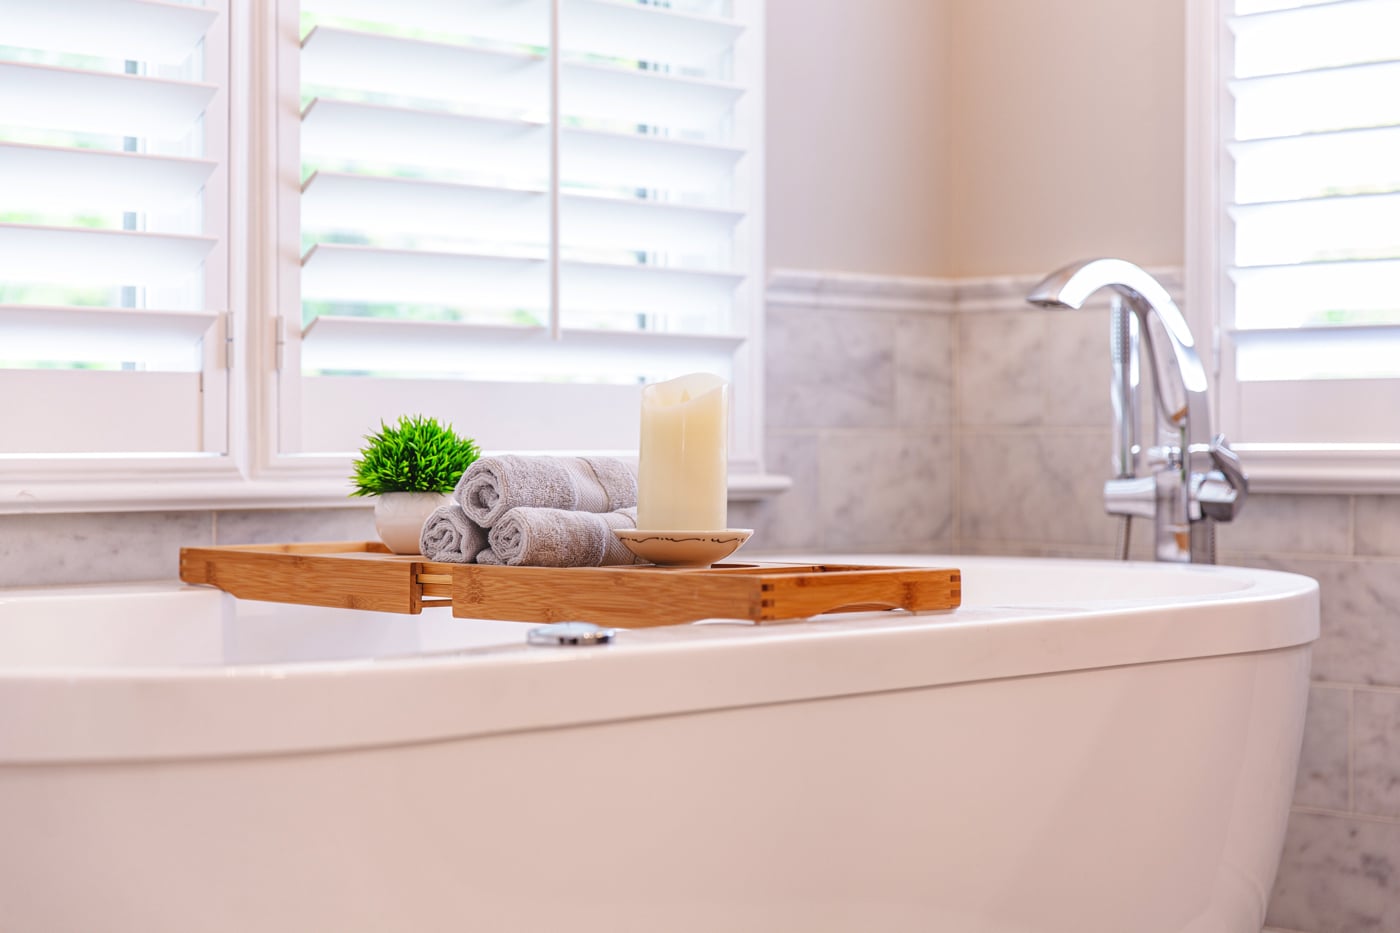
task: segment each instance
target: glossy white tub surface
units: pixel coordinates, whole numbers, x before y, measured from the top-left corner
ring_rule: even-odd
[[[1293,784],[1307,690],[1309,644],[1317,636],[1317,585],[1308,578],[1259,570],[956,556],[825,555],[829,561],[962,567],[965,606],[945,614],[869,613],[766,626],[711,624],[624,631],[606,648],[527,647],[528,624],[456,620],[440,609],[415,617],[237,601],[212,589],[159,584],[0,591],[0,917],[0,930],[31,931],[831,930],[1077,933],[1258,931],[1272,880]]]

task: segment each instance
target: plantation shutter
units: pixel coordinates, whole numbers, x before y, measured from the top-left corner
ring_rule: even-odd
[[[300,420],[284,405],[283,449],[304,452],[355,450],[366,431],[406,413],[435,415],[494,450],[636,450],[641,383],[700,369],[729,377],[740,400],[757,396],[754,323],[759,294],[759,99],[754,87],[761,44],[761,7],[753,0],[653,3],[618,0],[473,0],[450,4],[421,0],[303,0],[300,28],[300,308],[284,311],[282,384],[298,378]],[[743,401],[736,402],[735,453],[757,460],[757,423]]]
[[[0,455],[219,453],[227,450],[227,367],[224,359],[228,297],[226,233],[227,137],[227,13],[222,0],[203,5],[137,0],[0,0],[0,398]]]
[[[1262,442],[1400,442],[1400,241],[1400,0],[1235,0],[1224,59],[1230,102],[1222,129],[1227,145],[1228,275],[1223,302],[1226,421],[1241,439]]]

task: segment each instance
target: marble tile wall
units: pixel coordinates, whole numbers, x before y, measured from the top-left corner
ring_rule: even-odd
[[[1252,498],[1236,525],[1223,527],[1218,539],[1222,562],[1279,569],[1315,577],[1321,583],[1322,635],[1314,647],[1311,690],[1302,757],[1282,863],[1269,910],[1269,922],[1283,930],[1316,933],[1400,930],[1400,537],[1400,496],[1260,496]]]
[[[955,552],[957,543],[956,450],[954,352],[956,329],[949,286],[921,281],[790,275],[771,287],[766,322],[766,454],[768,470],[791,477],[792,489],[782,496],[753,505],[738,514],[755,529],[754,543],[767,550],[816,550],[845,553],[883,551]]]
[[[38,515],[0,515],[0,586],[176,579],[180,546],[288,541],[358,540],[375,538],[372,509],[357,507],[330,509],[133,512]]]

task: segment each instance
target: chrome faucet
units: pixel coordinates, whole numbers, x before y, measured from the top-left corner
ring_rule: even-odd
[[[1111,351],[1113,366],[1112,396],[1115,434],[1113,460],[1114,477],[1105,482],[1104,499],[1107,514],[1125,516],[1122,555],[1126,559],[1133,516],[1154,519],[1154,551],[1157,561],[1215,563],[1214,522],[1232,520],[1247,498],[1248,480],[1240,462],[1222,435],[1211,435],[1206,375],[1186,321],[1164,287],[1143,269],[1124,260],[1104,258],[1074,263],[1054,272],[1035,287],[1027,297],[1031,304],[1079,309],[1090,296],[1104,287],[1112,290]],[[1139,394],[1143,359],[1151,372],[1157,442],[1144,449],[1141,443]],[[1166,338],[1169,356],[1158,356],[1153,321]],[[1176,378],[1164,378],[1163,369],[1175,370]]]

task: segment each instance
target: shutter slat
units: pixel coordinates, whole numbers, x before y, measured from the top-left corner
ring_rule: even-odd
[[[723,250],[744,215],[742,211],[652,201],[577,194],[563,197],[561,238],[567,247],[590,243],[611,248],[672,251]]]
[[[192,53],[219,15],[216,10],[183,4],[140,0],[0,0],[0,22],[5,23],[0,35],[2,44],[172,65],[181,64]]]
[[[1400,259],[1362,262],[1323,262],[1232,269],[1228,271],[1235,286],[1235,328],[1243,329],[1306,326],[1325,322],[1329,316],[1342,321],[1342,317],[1400,321]]]
[[[1259,202],[1280,201],[1337,194],[1400,192],[1400,126],[1387,128],[1327,133],[1231,144],[1229,150],[1235,161],[1235,202],[1245,204]]]
[[[547,328],[490,326],[455,322],[401,321],[378,318],[323,316],[312,321],[303,335],[302,366],[312,370],[344,370],[459,373],[478,379],[494,378],[519,379],[525,373],[567,372],[582,377],[598,378],[628,374],[633,378],[647,368],[666,365],[697,370],[727,370],[744,337],[733,335],[704,335],[563,329],[561,341],[551,340]]]
[[[600,131],[566,129],[562,135],[562,170],[566,184],[604,185],[619,188],[650,188],[680,192],[724,190],[745,150],[734,146],[688,142],[673,139]]]
[[[302,293],[307,298],[362,302],[436,302],[480,308],[542,310],[549,302],[544,259],[386,249],[334,244],[318,244],[307,255],[302,262]]]
[[[417,180],[323,172],[311,176],[303,190],[303,228],[307,230],[372,230],[376,232],[454,234],[467,239],[496,239],[509,243],[543,243],[547,234],[547,195],[540,190],[498,188]],[[642,250],[720,249],[743,216],[742,212],[649,201],[565,193],[562,199],[562,239],[566,246]]]
[[[463,96],[501,107],[543,111],[547,104],[547,61],[541,54],[469,47],[330,27],[317,26],[303,41],[300,67],[304,85],[344,88],[410,97]]]
[[[1235,139],[1244,140],[1293,136],[1311,132],[1400,125],[1400,60],[1287,75],[1235,80],[1228,85],[1235,99]]]
[[[302,226],[306,231],[371,231],[375,233],[451,235],[464,239],[493,240],[507,243],[543,245],[547,238],[547,194],[539,189],[496,187],[402,178],[317,171],[303,185]]]
[[[1232,20],[1279,13],[1313,7],[1331,7],[1365,1],[1363,0],[1234,0],[1234,16],[1227,19]]]
[[[327,27],[315,27],[302,43],[302,78],[309,86],[345,88],[408,97],[449,95],[496,108],[543,111],[547,104],[548,74],[544,55],[485,49]],[[589,63],[565,62],[562,103],[565,115],[706,130],[721,118],[742,94],[744,89],[727,83]]]
[[[386,249],[320,243],[303,259],[303,291],[308,297],[363,302],[430,302],[498,308],[544,309],[547,305],[546,263],[541,259]],[[568,310],[624,314],[659,312],[705,314],[718,302],[730,297],[744,276],[725,272],[568,261],[561,263],[563,299]]]
[[[727,114],[744,92],[743,88],[729,83],[672,76],[639,70],[588,64],[569,63],[564,66],[561,103],[564,114],[596,119],[686,129],[709,130]]]
[[[201,368],[201,341],[220,315],[214,311],[174,311],[139,309],[0,305],[0,330],[5,334],[0,355],[18,359],[141,363],[151,371],[196,372]]]
[[[542,46],[548,44],[548,0],[395,0],[390,11],[382,0],[301,0],[301,11],[328,16],[375,22],[391,18],[396,25],[438,35],[449,34],[473,37],[517,45]]]
[[[1400,258],[1400,194],[1384,195],[1325,198],[1230,208],[1230,214],[1235,222],[1235,261],[1240,267],[1354,259]]]
[[[593,54],[695,67],[711,66],[713,58],[731,47],[743,31],[743,26],[732,20],[673,11],[664,8],[614,0],[565,0],[562,9],[561,40],[566,51],[585,51]]]
[[[1349,0],[1343,2],[1230,18],[1229,24],[1234,34],[1235,75],[1242,78],[1291,73],[1400,58],[1400,0]]]
[[[54,282],[64,284],[141,285],[181,284],[197,271],[218,240],[209,237],[79,228],[63,228],[8,224],[0,224],[0,279],[29,282]]]
[[[38,146],[0,142],[0,187],[6,207],[25,209],[102,207],[136,211],[157,207],[170,208],[197,196],[218,164],[214,161],[99,150]]]
[[[84,132],[171,139],[182,138],[198,120],[218,89],[213,85],[0,61],[0,123]]]
[[[743,25],[729,19],[683,13],[659,7],[607,0],[566,0],[563,4],[562,38],[566,51],[585,51],[593,54],[680,65],[705,66],[731,46],[743,31]],[[468,36],[520,45],[541,46],[548,44],[548,4],[543,0],[396,0],[392,13],[394,23],[427,31]],[[303,0],[302,10],[325,15],[374,21],[386,19],[384,4],[375,0]]]
[[[566,261],[561,264],[561,288],[566,326],[575,314],[610,315],[664,314],[674,318],[715,318],[727,310],[744,275],[729,272],[672,268],[656,266],[634,266]]]
[[[434,166],[479,176],[492,175],[513,186],[540,185],[547,171],[546,127],[532,122],[322,99],[310,103],[302,118],[303,153],[322,158],[336,157],[389,164]],[[562,134],[562,160],[566,183],[692,191],[716,187],[728,179],[744,151],[736,147],[612,132],[565,128]]]
[[[1236,376],[1244,381],[1389,378],[1400,374],[1400,326],[1336,326],[1328,327],[1245,330],[1232,332],[1236,351]]]
[[[546,128],[537,123],[332,100],[315,98],[302,115],[302,148],[304,155],[404,165],[420,165],[449,168],[461,172],[497,176],[503,181],[518,185],[539,184],[547,171]]]

